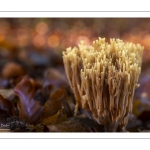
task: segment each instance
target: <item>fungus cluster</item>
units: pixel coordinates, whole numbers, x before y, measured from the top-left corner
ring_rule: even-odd
[[[90,46],[84,44],[82,40],[78,47],[70,48],[63,52],[63,59],[66,73],[70,86],[74,93],[76,100],[76,106],[75,113],[77,113],[78,107],[80,107],[88,111],[96,121],[100,124],[104,125],[107,131],[115,131],[119,126],[121,129],[125,128],[128,121],[129,115],[132,111],[133,100],[134,92],[135,88],[139,86],[138,81],[139,75],[141,71],[142,52],[144,48],[140,44],[126,43],[119,39],[110,39],[110,44],[105,41],[105,38],[100,38],[92,43],[94,44]]]

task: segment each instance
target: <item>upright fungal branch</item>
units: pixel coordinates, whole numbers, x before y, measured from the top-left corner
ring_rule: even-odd
[[[132,111],[133,97],[135,88],[139,86],[138,81],[139,75],[141,71],[142,52],[144,48],[140,44],[126,43],[119,39],[110,39],[110,44],[105,42],[105,38],[99,38],[98,40],[94,41],[92,46],[86,46],[82,40],[78,47],[70,48],[63,52],[63,58],[65,69],[69,83],[74,93],[76,100],[76,107],[75,114],[79,106],[86,110],[90,112],[93,117],[99,124],[103,124],[107,131],[116,131],[117,127],[125,128],[126,124],[127,124],[129,115]]]

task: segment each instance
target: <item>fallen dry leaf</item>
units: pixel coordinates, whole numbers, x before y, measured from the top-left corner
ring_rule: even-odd
[[[44,110],[42,115],[41,120],[45,120],[44,119],[49,117],[57,113],[57,111],[61,109],[62,108],[63,100],[63,99],[65,95],[65,89],[61,88],[62,89],[59,89],[55,91],[51,94],[49,99],[48,99],[44,105]]]
[[[3,67],[2,72],[2,76],[7,79],[14,78],[16,78],[20,76],[25,75],[25,71],[22,66],[18,64],[13,62],[10,62],[8,63]]]
[[[39,118],[40,118],[44,107],[41,105],[39,101],[33,98],[35,93],[37,89],[35,88],[37,88],[34,80],[30,78],[26,77],[24,77],[16,86],[14,90],[15,92],[19,97],[18,107],[19,111],[19,116],[20,118],[25,120],[29,123],[31,124],[35,124],[39,122]]]
[[[52,85],[49,85],[45,86],[36,90],[36,92],[34,96],[34,99],[39,100],[41,104],[42,105],[46,104],[45,103],[49,98],[51,92],[53,88],[53,86]]]
[[[62,113],[63,109],[63,108],[59,110],[58,111],[55,115],[54,115],[47,118],[42,121],[43,126],[44,125],[48,125],[57,124],[63,121],[66,121],[67,120],[67,116],[66,115]]]
[[[59,110],[58,111],[56,114],[49,117],[45,119],[39,124],[38,124],[31,129],[31,132],[35,131],[38,132],[43,132],[44,131],[44,127],[51,125],[58,124],[64,121],[67,121],[67,117],[65,113],[64,115],[62,111],[63,111],[63,108]]]

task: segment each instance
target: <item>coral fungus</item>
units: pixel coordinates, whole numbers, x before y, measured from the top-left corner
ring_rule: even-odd
[[[141,71],[142,54],[144,47],[139,44],[125,43],[119,39],[110,39],[110,44],[105,41],[105,38],[99,38],[98,40],[94,41],[92,46],[86,46],[82,40],[78,47],[70,48],[63,52],[63,58],[65,69],[70,86],[74,93],[76,100],[76,108],[75,113],[77,113],[78,107],[80,107],[88,111],[98,123],[105,126],[106,131],[116,131],[119,126],[123,130],[126,126],[128,121],[129,115],[132,111],[133,100],[134,92],[135,88],[139,86],[138,81],[139,75]]]

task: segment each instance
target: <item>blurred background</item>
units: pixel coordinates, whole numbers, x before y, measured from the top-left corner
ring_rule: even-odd
[[[150,19],[146,18],[145,19],[137,18],[81,18],[75,19],[77,18],[39,18],[41,19],[35,18],[14,18],[8,19],[0,18],[0,44],[1,50],[5,49],[8,53],[16,51],[20,55],[28,51],[34,51],[40,53],[51,53],[51,52],[59,56],[62,56],[62,51],[71,46],[77,46],[80,40],[84,40],[86,44],[91,44],[93,40],[97,39],[97,37],[106,37],[107,42],[111,38],[119,38],[125,41],[136,43],[139,43],[145,47],[143,58],[143,63],[149,61],[149,57],[150,41],[149,43],[150,35]],[[18,55],[19,60],[20,59]]]
[[[119,38],[127,42],[139,43],[144,46],[142,69],[142,72],[139,79],[140,86],[135,92],[133,109],[133,113],[138,119],[136,125],[141,127],[142,128],[150,130],[150,19],[148,18],[1,18],[0,21],[0,88],[5,88],[9,89],[10,85],[7,80],[9,77],[7,70],[14,70],[9,65],[5,67],[7,63],[14,62],[19,65],[32,77],[38,80],[45,77],[45,70],[48,68],[53,68],[54,77],[57,69],[65,79],[64,66],[63,68],[62,52],[68,47],[72,47],[77,46],[80,40],[84,40],[86,44],[90,45],[92,41],[97,39],[99,37],[105,37],[107,42],[111,38]],[[130,124],[130,129],[135,126],[134,124]]]

